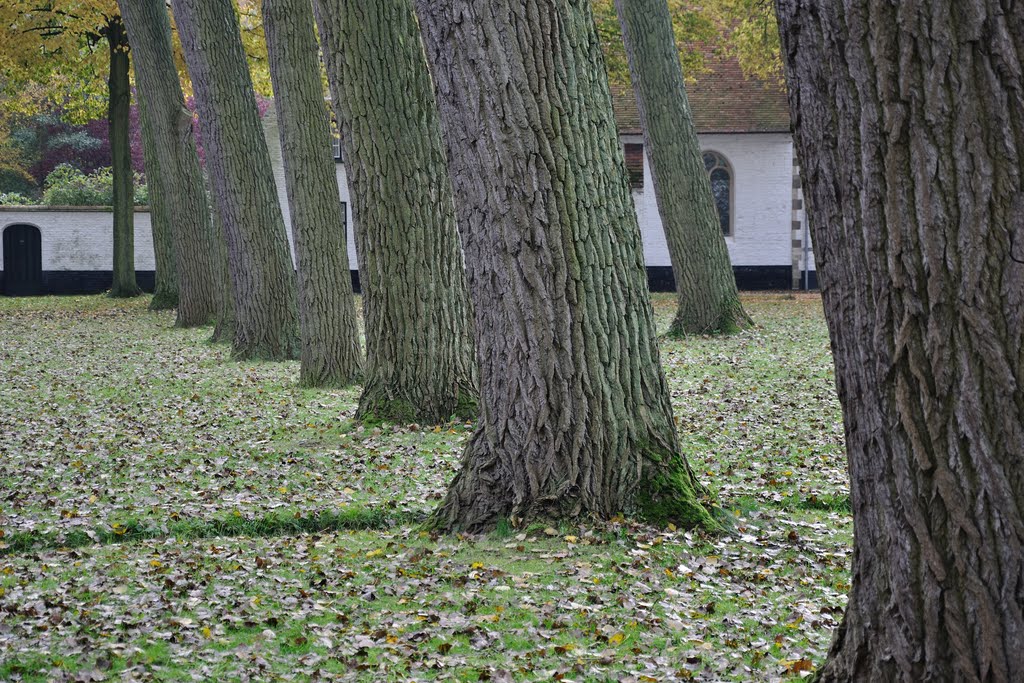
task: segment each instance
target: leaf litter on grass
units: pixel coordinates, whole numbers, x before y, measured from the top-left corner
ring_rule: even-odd
[[[5,301],[0,307],[0,419],[6,427],[0,435],[0,544],[20,535],[41,542],[0,555],[0,679],[39,680],[777,680],[806,676],[822,659],[847,598],[850,526],[841,423],[833,389],[828,341],[817,298],[773,295],[744,298],[759,326],[734,337],[663,340],[662,351],[686,456],[733,518],[733,531],[718,538],[627,523],[520,530],[476,538],[429,536],[410,523],[361,531],[265,532],[258,520],[318,517],[348,509],[423,514],[438,501],[455,469],[470,425],[360,427],[351,418],[359,391],[311,391],[296,387],[297,364],[238,364],[226,360],[226,349],[204,343],[209,330],[174,330],[170,315],[144,311],[144,303],[85,298],[76,307],[61,299]],[[218,527],[230,519],[252,520],[252,536],[188,537],[181,528]],[[60,547],[77,530],[114,542],[120,528],[133,542]],[[654,296],[663,327],[671,315],[672,298]]]

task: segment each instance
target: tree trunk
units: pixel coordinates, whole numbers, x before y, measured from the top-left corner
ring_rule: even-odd
[[[207,324],[215,317],[221,294],[215,276],[214,257],[216,240],[193,134],[193,116],[186,107],[174,59],[169,18],[164,0],[120,0],[119,4],[133,45],[136,81],[139,99],[145,101],[144,116],[151,131],[157,169],[160,173],[160,187],[165,193],[174,242],[174,252],[178,275],[179,293],[176,325],[187,327]]]
[[[232,0],[174,0],[173,6],[185,59],[193,82],[203,133],[212,190],[224,226],[234,298],[235,330],[232,348],[234,358],[279,360],[298,358],[299,346],[295,275],[268,152]]]
[[[150,212],[152,236],[156,265],[154,294],[149,306],[150,310],[163,310],[175,308],[178,302],[178,283],[175,262],[174,243],[168,197],[160,170],[152,124],[143,97],[138,99]]]
[[[665,0],[616,0],[615,4],[622,28],[631,78],[635,90],[647,153],[651,165],[653,186],[669,249],[679,305],[669,333],[677,335],[733,332],[752,323],[740,303],[736,283],[690,111],[669,8]]]
[[[310,0],[262,0],[262,12],[277,113],[294,243],[298,264],[299,309],[301,326],[300,383],[309,386],[343,386],[356,381],[361,373],[362,363],[345,236],[345,216],[339,195],[327,108],[324,99],[312,8]]]
[[[109,46],[110,61],[108,85],[109,95],[108,122],[112,164],[113,188],[113,280],[109,296],[114,297],[134,297],[142,293],[136,282],[134,259],[134,200],[129,129],[130,101],[129,58],[127,34],[120,16],[113,16],[103,31]]]
[[[638,514],[654,522],[673,521],[687,526],[715,524],[699,499],[704,493],[679,450],[667,385],[661,369],[637,222],[615,124],[602,56],[588,0],[562,0],[540,4],[527,0],[418,0],[419,15],[437,90],[473,298],[481,379],[482,417],[434,523],[445,529],[482,529],[504,519],[586,516],[607,519],[621,513]]]
[[[1019,46],[1024,45],[1024,5],[986,0],[938,0],[898,3],[780,0],[777,5],[796,137],[846,432],[855,532],[850,601],[819,681],[1024,681],[1024,265],[1024,157],[1024,101]]]
[[[341,131],[354,221],[367,344],[367,365],[358,414],[405,422],[438,423],[454,415],[475,416],[477,389],[472,347],[471,314],[462,258],[436,108],[411,0],[369,0],[363,3],[316,0],[317,15],[324,56]]]
[[[215,278],[222,294],[218,300],[215,328],[209,340],[210,343],[217,343],[229,344],[233,343],[235,332],[235,311],[232,279],[223,220],[221,216],[219,203],[213,199],[208,176],[206,182],[206,189],[209,203],[211,207],[211,216],[216,237],[214,247]]]

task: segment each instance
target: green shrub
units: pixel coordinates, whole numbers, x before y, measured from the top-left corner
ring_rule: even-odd
[[[30,205],[35,203],[33,199],[17,192],[0,192],[0,206],[7,206]]]
[[[148,186],[144,175],[136,173],[134,180],[134,203],[136,206],[149,204],[148,190]]]
[[[27,197],[35,197],[38,193],[38,187],[35,180],[32,175],[19,166],[14,164],[0,164],[0,194],[6,194],[15,193]]]
[[[88,175],[68,164],[60,164],[48,175],[44,184],[43,204],[54,206],[110,206],[113,202],[113,180],[111,168],[101,168]],[[136,205],[148,203],[148,190],[143,176],[135,174],[135,180],[133,201]]]

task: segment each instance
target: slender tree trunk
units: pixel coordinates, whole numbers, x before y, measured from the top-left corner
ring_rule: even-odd
[[[411,0],[368,0],[362,3],[333,0],[317,0],[316,5],[325,62],[340,125],[353,211],[367,342],[367,361],[359,414],[401,421],[440,422],[454,415],[475,415],[477,391],[472,347],[471,314],[462,258],[436,108]]]
[[[109,91],[108,121],[112,162],[113,192],[113,282],[109,293],[111,297],[134,297],[142,293],[136,282],[134,259],[134,199],[129,128],[130,103],[129,54],[127,34],[120,16],[113,16],[103,31],[109,46],[110,61],[108,85]]]
[[[191,76],[204,135],[204,142],[213,193],[224,225],[234,296],[235,330],[231,353],[238,359],[259,358],[275,360],[298,358],[299,336],[294,269],[251,80],[231,0],[174,0],[173,5],[186,62]]]
[[[670,520],[687,526],[715,524],[699,498],[704,493],[679,450],[667,385],[661,369],[637,222],[614,121],[602,56],[588,0],[537,3],[530,0],[418,0],[419,16],[437,90],[473,298],[481,379],[482,417],[435,522],[445,529],[484,529],[503,519],[639,514],[655,522]]]
[[[138,97],[146,103],[142,114],[150,129],[157,169],[160,175],[159,188],[164,191],[174,242],[174,253],[178,276],[179,293],[176,324],[184,328],[209,323],[216,315],[220,293],[215,276],[214,254],[218,238],[214,232],[193,133],[193,116],[186,107],[174,59],[170,24],[165,0],[118,0],[132,42]]]
[[[361,373],[362,363],[345,236],[345,216],[339,196],[327,107],[324,100],[311,0],[262,0],[262,13],[279,127],[294,243],[298,264],[299,310],[302,336],[300,383],[311,386],[344,386],[356,380]]]
[[[652,171],[653,186],[669,249],[678,297],[678,308],[669,333],[676,335],[733,332],[751,323],[740,302],[733,272],[691,115],[669,9],[666,0],[616,0],[615,4],[622,28],[631,78],[636,94],[646,148]]]
[[[178,283],[175,262],[174,243],[168,197],[163,181],[155,148],[156,144],[153,132],[153,126],[149,118],[144,98],[139,97],[138,101],[143,143],[143,152],[145,161],[153,243],[156,265],[154,294],[149,306],[150,310],[162,310],[176,308],[178,301]]]
[[[919,2],[780,0],[777,7],[796,135],[846,431],[855,533],[850,601],[819,681],[1024,681],[1024,305],[1024,96],[1019,46],[1024,45],[1024,5],[986,0],[935,0]]]

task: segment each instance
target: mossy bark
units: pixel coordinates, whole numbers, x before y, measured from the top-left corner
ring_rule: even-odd
[[[845,428],[854,533],[851,592],[845,615],[817,677],[821,682],[1024,681],[1024,238],[1024,97],[1021,50],[1024,40],[1024,5],[990,0],[933,0],[922,2],[779,0],[777,7],[793,121]]]
[[[446,497],[433,519],[444,530],[484,530],[500,522],[577,516],[607,519],[622,513],[690,526],[715,526],[700,486],[679,449],[667,384],[661,368],[638,226],[611,106],[603,59],[588,0],[561,0],[541,5],[521,0],[419,1],[417,6],[440,107],[473,300],[481,378],[481,418]]]
[[[174,57],[169,16],[165,0],[118,0],[131,42],[138,98],[145,103],[145,116],[154,142],[152,149],[161,178],[160,188],[168,199],[166,203],[172,227],[175,261],[178,277],[178,300],[175,325],[189,327],[208,324],[215,317],[221,292],[215,281],[214,253],[220,238],[215,234],[193,133],[193,115],[186,107]]]
[[[473,353],[471,311],[436,106],[411,0],[370,0],[361,3],[317,0],[316,11],[332,98],[340,125],[353,214],[363,300],[367,357],[363,390],[357,414],[361,417],[409,422],[438,423],[453,416],[474,417],[477,386]]]
[[[173,234],[168,203],[173,200],[173,196],[169,198],[166,188],[175,186],[173,182],[169,183],[160,169],[152,123],[144,98],[139,97],[138,102],[141,125],[146,178],[148,190],[152,236],[156,267],[154,292],[149,306],[149,310],[164,310],[176,308],[178,301],[178,284]]]
[[[677,311],[670,328],[670,335],[731,333],[751,325],[740,301],[726,243],[721,228],[691,114],[670,13],[666,0],[615,0],[622,29],[631,78],[636,95],[655,195],[669,250],[677,292]]]
[[[113,278],[109,296],[124,298],[137,296],[142,293],[136,282],[134,243],[134,198],[129,131],[130,100],[131,96],[129,75],[130,63],[127,33],[120,16],[113,15],[102,32],[107,40],[110,58],[108,85],[109,91],[108,117],[113,181]]]
[[[299,309],[301,326],[300,383],[306,386],[345,386],[358,380],[363,370],[345,236],[345,217],[339,195],[329,127],[328,109],[324,101],[312,7],[309,0],[262,0],[262,11],[273,86],[298,272]]]
[[[183,50],[195,92],[214,201],[224,228],[234,299],[234,333],[231,355],[238,359],[284,360],[298,358],[300,346],[295,274],[269,156],[232,0],[174,0],[173,6]]]

